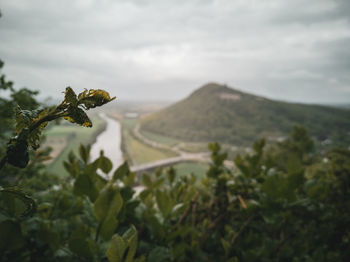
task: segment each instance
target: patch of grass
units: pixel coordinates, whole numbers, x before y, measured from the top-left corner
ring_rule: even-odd
[[[194,162],[186,162],[184,163],[180,163],[173,166],[176,170],[178,176],[188,176],[192,173],[200,179],[204,177],[209,167],[209,165],[204,163]]]
[[[66,146],[56,158],[53,162],[47,165],[47,170],[63,176],[67,176],[67,173],[63,166],[63,161],[67,159],[68,155],[71,150],[76,151],[80,144],[92,144],[95,140],[98,134],[104,130],[106,123],[104,120],[98,117],[94,117],[91,119],[93,123],[93,128],[87,128],[74,125],[65,125],[55,126],[47,130],[45,134],[48,138],[53,137],[59,137],[63,139],[67,142]],[[55,146],[49,144],[47,146]]]
[[[122,122],[123,128],[124,128],[131,132],[133,128],[134,128],[138,121],[138,119],[123,119]]]
[[[180,146],[180,148],[181,150],[192,153],[206,152],[209,151],[208,147],[208,143],[185,143]]]
[[[125,119],[121,122],[122,126],[123,144],[123,149],[129,161],[134,165],[136,165],[151,162],[158,160],[173,157],[177,155],[169,150],[163,150],[155,148],[145,144],[136,138],[132,135],[132,131],[137,123],[137,119]]]
[[[181,142],[180,140],[173,138],[158,134],[155,133],[142,130],[140,130],[140,133],[145,137],[153,141],[170,146],[173,146]]]

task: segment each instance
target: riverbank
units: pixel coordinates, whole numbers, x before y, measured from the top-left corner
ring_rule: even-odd
[[[96,142],[92,145],[90,153],[90,159],[92,160],[98,158],[102,149],[105,156],[111,160],[113,164],[113,169],[114,169],[121,165],[124,161],[123,154],[121,148],[122,139],[121,134],[121,127],[120,122],[102,113],[99,115],[107,124],[106,129],[97,137]]]
[[[85,128],[71,124],[54,126],[45,132],[45,136],[47,136],[47,143],[43,146],[49,146],[54,147],[57,145],[49,142],[55,140],[59,141],[65,146],[61,146],[60,152],[52,156],[54,159],[51,163],[47,164],[46,170],[50,172],[55,173],[61,176],[67,176],[68,174],[65,169],[63,165],[63,161],[66,160],[70,151],[76,152],[80,144],[84,144],[85,145],[94,143],[99,135],[106,129],[107,123],[105,120],[100,117],[95,115],[91,117],[93,124],[93,128]]]

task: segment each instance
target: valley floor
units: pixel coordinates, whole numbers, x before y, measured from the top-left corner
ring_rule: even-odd
[[[115,111],[111,111],[106,113],[113,118],[119,121],[122,127],[121,133],[122,139],[122,145],[121,147],[124,157],[134,169],[154,163],[154,167],[161,166],[174,166],[180,175],[187,175],[193,173],[197,176],[203,176],[208,168],[210,161],[210,154],[208,148],[208,143],[191,143],[182,141],[169,137],[145,131],[140,128],[140,117],[129,118]],[[52,171],[63,175],[67,174],[63,166],[63,161],[67,158],[70,151],[77,151],[79,144],[90,144],[95,142],[97,136],[106,128],[107,123],[96,114],[92,118],[94,127],[90,129],[77,127],[69,124],[54,126],[45,133],[47,140],[46,144],[53,148],[51,154],[52,160],[48,164],[48,169]],[[229,153],[229,158],[231,158],[239,152],[244,152],[245,148],[240,148],[230,145],[223,145],[223,149]],[[227,165],[233,165],[230,161]]]

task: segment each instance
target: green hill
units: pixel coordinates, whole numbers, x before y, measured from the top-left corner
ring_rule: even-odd
[[[214,83],[209,83],[192,93],[189,97],[143,119],[141,125],[142,130],[181,139],[185,141],[201,142],[218,141],[224,143],[240,145],[247,145],[262,136],[272,140],[280,138],[287,135],[295,125],[304,125],[318,141],[330,141],[334,144],[346,146],[350,145],[350,110],[329,107],[323,106],[281,102],[268,99],[239,91]]]

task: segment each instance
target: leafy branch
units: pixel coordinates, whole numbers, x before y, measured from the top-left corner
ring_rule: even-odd
[[[99,89],[95,90],[94,89],[86,90],[77,95],[75,93],[72,88],[67,87],[65,91],[65,96],[63,102],[56,107],[37,110],[22,110],[18,105],[17,107],[15,116],[16,120],[16,137],[11,138],[7,146],[6,154],[0,161],[0,171],[6,163],[8,163],[14,166],[22,168],[26,167],[29,161],[29,148],[36,150],[39,146],[40,136],[43,129],[47,126],[48,122],[53,121],[60,118],[64,118],[70,122],[86,127],[92,127],[92,123],[85,111],[105,104],[115,99],[115,97],[111,98],[108,92]]]

